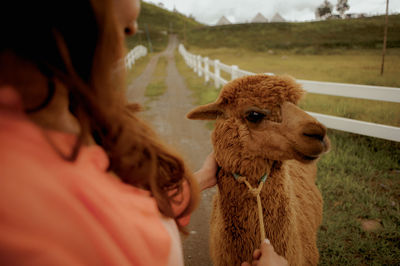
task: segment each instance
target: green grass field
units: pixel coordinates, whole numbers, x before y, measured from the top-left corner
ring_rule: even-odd
[[[332,143],[332,150],[318,162],[318,175],[317,184],[321,191],[324,199],[324,220],[318,235],[318,245],[320,252],[320,265],[400,265],[400,248],[399,244],[400,232],[400,144],[393,142],[333,130],[329,130],[328,134]],[[362,109],[371,109],[371,112],[363,112],[363,117],[367,120],[383,119],[385,123],[399,125],[399,109],[397,105],[385,108],[375,107],[376,102],[355,103],[353,99],[345,99],[348,103],[341,103],[341,99],[333,100],[324,96],[316,96],[321,97],[313,100],[306,99],[302,104],[303,108],[321,112],[321,108],[327,105],[332,109],[338,109],[334,114],[360,119],[357,113]],[[204,104],[214,101],[219,92],[211,83],[205,84],[204,79],[198,77],[186,64],[178,53],[176,57],[178,70],[185,78],[187,85],[193,92],[193,100],[195,104]],[[367,231],[362,229],[363,223],[373,223],[377,228]],[[389,110],[398,108],[391,113],[386,115]],[[212,128],[212,122],[207,125]],[[352,110],[353,105],[358,107]]]
[[[321,265],[400,265],[400,248],[398,240],[400,239],[400,193],[400,145],[397,143],[331,130],[327,132],[332,142],[332,150],[318,162],[318,177],[317,184],[322,193],[324,201],[324,219],[318,237],[318,245],[321,257]],[[368,231],[362,229],[361,224],[366,222],[375,222],[376,229]]]
[[[382,47],[383,39],[383,32],[384,16],[376,16],[356,19],[334,20],[309,22],[265,23],[237,24],[218,26],[195,28],[188,33],[188,45],[204,48],[240,48],[255,51],[267,51],[270,49],[280,49],[297,50],[302,53],[313,54],[319,53],[328,48],[353,48],[357,49],[364,48],[371,48],[373,49]],[[390,15],[388,21],[388,47],[400,47],[400,15]]]
[[[242,69],[257,73],[271,72],[277,74],[288,74],[298,79],[321,81],[339,82],[357,84],[388,86],[395,87],[400,87],[400,48],[388,49],[385,59],[385,71],[383,76],[380,76],[381,58],[381,50],[375,49],[349,50],[336,50],[326,49],[323,54],[315,55],[310,55],[298,54],[292,51],[282,50],[271,50],[273,54],[266,52],[257,52],[241,49],[224,48],[212,49],[205,49],[190,47],[189,52],[209,57],[211,59],[218,59],[222,62],[229,65],[237,65]]]

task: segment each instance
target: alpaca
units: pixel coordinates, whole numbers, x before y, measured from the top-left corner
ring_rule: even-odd
[[[316,244],[317,231],[322,219],[322,197],[315,184],[316,174],[316,162],[319,156],[328,151],[330,144],[325,127],[309,115],[296,106],[304,91],[293,79],[287,76],[254,75],[239,78],[230,82],[224,86],[217,100],[213,103],[195,108],[186,116],[190,119],[216,120],[212,138],[217,163],[221,168],[217,177],[218,190],[213,200],[210,231],[210,249],[211,257],[215,265],[239,265],[244,261],[251,261],[253,251],[260,246],[260,231],[256,199],[249,191],[246,185],[237,181],[234,176],[241,175],[255,188],[264,174],[268,176],[260,193],[266,237],[270,240],[277,253],[287,259],[290,265],[317,265],[319,256]]]

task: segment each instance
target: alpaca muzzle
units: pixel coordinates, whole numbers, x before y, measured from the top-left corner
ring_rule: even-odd
[[[292,103],[285,102],[282,107],[282,125],[287,139],[292,143],[292,147],[295,152],[295,158],[300,161],[305,162],[309,162],[319,158],[319,156],[328,151],[330,147],[330,142],[327,136],[327,130],[325,126],[319,122],[313,117],[308,114]]]

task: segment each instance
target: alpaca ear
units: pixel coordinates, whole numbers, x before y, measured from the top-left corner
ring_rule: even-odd
[[[223,110],[219,108],[218,104],[216,103],[211,103],[209,104],[197,107],[191,111],[187,114],[187,118],[191,119],[202,120],[214,120],[219,116],[223,114]]]

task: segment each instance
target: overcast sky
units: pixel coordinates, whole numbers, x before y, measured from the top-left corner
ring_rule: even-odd
[[[315,10],[324,0],[145,0],[145,2],[150,2],[155,4],[162,3],[166,9],[171,10],[175,7],[180,12],[186,15],[193,15],[197,21],[214,26],[219,19],[223,15],[233,23],[237,23],[251,21],[258,12],[262,13],[269,21],[277,11],[285,20],[292,21],[306,21],[315,19]],[[350,9],[346,13],[365,13],[369,15],[384,14],[386,6],[386,0],[349,0]],[[389,0],[389,13],[400,13],[400,0]],[[338,0],[328,0],[335,6]]]

